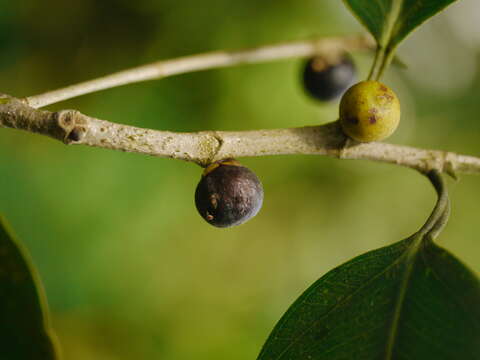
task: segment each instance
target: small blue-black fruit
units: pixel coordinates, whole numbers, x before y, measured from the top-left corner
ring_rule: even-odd
[[[342,96],[347,89],[355,83],[356,79],[356,69],[353,61],[350,56],[346,54],[330,58],[319,56],[312,57],[306,61],[303,71],[303,84],[306,91],[312,98],[322,101],[329,101],[334,100]]]

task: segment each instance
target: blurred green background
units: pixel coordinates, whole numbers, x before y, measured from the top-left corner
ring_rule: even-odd
[[[362,161],[347,161],[311,156],[286,156],[240,159],[262,179],[265,190],[264,208],[255,219],[235,229],[212,228],[196,214],[192,195],[202,172],[195,164],[78,146],[67,147],[48,138],[9,129],[0,129],[0,209],[29,249],[43,279],[52,312],[54,326],[61,341],[66,360],[155,359],[254,359],[275,322],[304,289],[328,270],[361,253],[405,238],[420,227],[434,204],[435,194],[425,179],[409,169]],[[0,1],[0,91],[16,96],[28,96],[152,61],[219,49],[234,49],[309,37],[350,34],[363,31],[339,0],[271,1],[244,0],[80,1]],[[92,116],[135,126],[181,131],[230,130],[305,126],[335,120],[338,103],[319,105],[304,95],[298,79],[303,60],[296,59],[188,74],[109,90],[50,106],[51,110],[74,108]],[[475,0],[462,0],[412,35],[399,50],[409,70],[390,69],[385,81],[399,93],[403,107],[402,124],[390,142],[480,155],[480,38],[477,27],[480,16],[480,4]],[[479,210],[480,176],[462,175],[459,182],[449,181],[453,204],[451,221],[438,241],[480,274]],[[372,60],[370,55],[353,54],[363,79]]]

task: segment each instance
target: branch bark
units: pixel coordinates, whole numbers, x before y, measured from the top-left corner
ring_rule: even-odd
[[[342,52],[371,49],[375,46],[370,36],[363,36],[323,38],[272,45],[236,51],[220,51],[184,57],[156,62],[116,73],[49,92],[25,98],[26,102],[34,108],[38,108],[93,92],[138,82],[162,78],[178,74],[223,67],[227,67],[242,64],[249,64],[296,57],[305,57],[317,54],[324,56],[336,56]]]
[[[435,170],[453,175],[457,173],[480,173],[480,158],[437,150],[430,150],[384,143],[358,143],[348,139],[343,133],[337,122],[316,126],[297,128],[232,132],[218,131],[208,131],[193,133],[181,133],[148,129],[118,124],[90,117],[75,110],[63,110],[56,112],[45,111],[32,108],[24,101],[3,94],[0,98],[0,126],[18,129],[49,136],[66,144],[85,145],[96,147],[177,159],[196,163],[201,166],[205,166],[215,161],[228,158],[274,155],[303,154],[322,155],[345,159],[363,159],[394,164],[412,168],[424,173]]]

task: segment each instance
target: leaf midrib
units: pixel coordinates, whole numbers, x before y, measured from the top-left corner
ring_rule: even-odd
[[[400,317],[410,280],[415,264],[415,257],[417,256],[419,247],[422,244],[423,238],[419,237],[412,242],[411,247],[406,250],[402,257],[405,255],[406,267],[400,286],[397,300],[394,311],[392,323],[389,330],[388,339],[386,347],[385,359],[390,360],[392,359],[394,347],[398,332]]]
[[[400,16],[402,8],[403,8],[404,0],[392,0],[391,8],[386,18],[384,30],[381,38],[378,44],[383,48],[388,47],[390,42],[393,37],[393,33],[398,19]]]

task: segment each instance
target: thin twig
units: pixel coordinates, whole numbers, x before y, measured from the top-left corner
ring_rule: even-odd
[[[336,52],[370,49],[373,45],[371,38],[367,36],[357,36],[353,37],[343,37],[325,38],[284,43],[236,51],[220,51],[161,61],[130,69],[49,92],[26,98],[27,103],[34,108],[38,108],[72,98],[102,90],[143,81],[163,78],[172,75],[209,69],[233,66],[235,65],[257,63],[289,58],[310,56],[314,54],[321,54],[330,55]]]
[[[193,162],[205,166],[214,161],[232,157],[245,157],[273,155],[301,154],[322,155],[346,159],[363,159],[394,164],[412,168],[425,173],[435,170],[453,175],[457,173],[480,173],[480,158],[436,150],[429,150],[384,143],[359,143],[347,141],[337,121],[324,125],[299,128],[245,131],[210,131],[186,133],[153,130],[118,124],[90,117],[74,110],[65,110],[54,112],[35,109],[27,105],[24,101],[3,95],[0,99],[0,126],[20,129],[49,136],[68,144],[84,145],[172,158]]]

